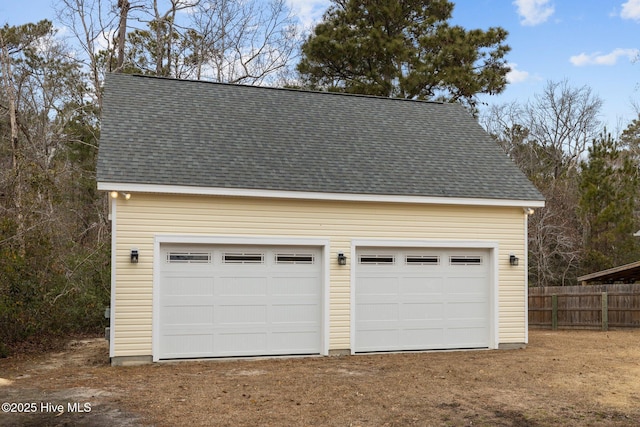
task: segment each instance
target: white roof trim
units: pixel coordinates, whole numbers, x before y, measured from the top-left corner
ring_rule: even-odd
[[[140,184],[109,182],[97,182],[98,191],[120,191],[130,193],[158,193],[221,196],[250,197],[295,199],[320,200],[345,201],[378,202],[426,204],[463,205],[513,207],[543,207],[546,202],[538,200],[490,199],[475,198],[441,197],[388,195],[364,194],[334,193],[269,190],[187,186],[175,185]]]

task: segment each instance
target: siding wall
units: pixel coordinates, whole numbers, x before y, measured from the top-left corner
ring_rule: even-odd
[[[526,342],[525,238],[525,217],[522,208],[428,205],[393,203],[350,202],[153,194],[134,193],[130,200],[116,199],[116,218],[114,230],[117,241],[115,252],[116,283],[113,352],[111,357],[152,355],[152,297],[154,236],[161,234],[224,236],[267,236],[329,239],[331,243],[330,302],[330,350],[350,349],[350,258],[346,268],[333,262],[338,251],[350,255],[352,239],[484,240],[499,243],[499,344]],[[132,265],[128,260],[131,248],[139,248],[140,262]],[[510,252],[515,254],[521,259],[520,266],[511,267],[508,260]]]

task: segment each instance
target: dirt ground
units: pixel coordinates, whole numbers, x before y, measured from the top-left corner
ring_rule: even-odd
[[[606,332],[588,331],[531,331],[529,347],[525,350],[434,352],[348,356],[159,363],[132,367],[109,367],[107,345],[103,339],[72,340],[64,351],[37,356],[0,359],[0,403],[7,403],[0,414],[0,426],[126,426],[149,425],[265,426],[272,425],[311,426],[506,426],[584,425],[623,426],[640,424],[640,330]]]

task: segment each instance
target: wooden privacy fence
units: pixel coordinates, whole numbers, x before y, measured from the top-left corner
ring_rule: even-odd
[[[555,329],[562,328],[607,329],[611,327],[616,328],[640,327],[640,284],[622,284],[618,285],[600,285],[557,287],[535,287],[529,288],[528,300],[529,304],[528,320],[531,328],[548,328]]]

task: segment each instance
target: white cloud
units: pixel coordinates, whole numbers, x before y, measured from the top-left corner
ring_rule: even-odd
[[[101,32],[99,36],[96,38],[94,46],[95,53],[97,53],[101,50],[105,50],[113,46],[114,36],[116,35],[117,29],[113,29],[106,32]]]
[[[323,14],[328,8],[330,5],[330,0],[286,0],[294,15],[298,17],[302,27],[305,29],[310,29],[320,20]]]
[[[640,0],[629,0],[622,4],[622,10],[620,16],[624,19],[640,20]]]
[[[615,65],[619,57],[627,57],[631,61],[636,60],[640,54],[639,49],[626,49],[618,48],[606,54],[602,54],[599,52],[589,54],[583,53],[571,57],[570,62],[576,66],[599,65],[609,65],[607,66]]]
[[[548,3],[551,0],[516,0],[512,3],[517,6],[518,14],[522,17],[521,24],[527,26],[534,26],[546,22],[549,17],[555,12],[554,6]]]
[[[510,63],[506,65],[508,65],[511,69],[506,76],[508,83],[520,83],[526,81],[530,76],[529,72],[523,71],[517,69],[517,63]]]

